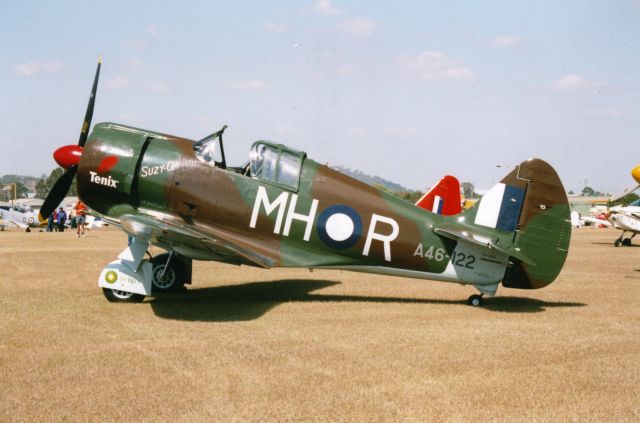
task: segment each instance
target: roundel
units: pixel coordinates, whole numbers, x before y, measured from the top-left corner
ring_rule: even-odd
[[[117,278],[117,273],[113,271],[108,271],[105,275],[105,281],[110,284],[111,284],[115,283],[118,277]]]
[[[362,235],[362,222],[360,217],[354,209],[345,205],[334,205],[327,208],[320,214],[317,224],[317,232],[321,240],[329,247],[335,249],[346,249],[354,246]]]

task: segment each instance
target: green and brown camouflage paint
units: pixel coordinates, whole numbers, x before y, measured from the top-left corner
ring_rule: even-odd
[[[145,216],[173,222],[197,235],[185,241],[172,236],[170,228],[150,241],[168,250],[180,242],[187,242],[196,259],[204,258],[249,265],[321,268],[341,268],[395,274],[393,270],[417,272],[412,276],[480,284],[457,275],[453,258],[461,241],[435,232],[435,228],[449,228],[488,240],[502,251],[512,251],[514,255],[504,262],[506,272],[483,279],[482,284],[503,282],[504,286],[519,288],[539,288],[552,282],[560,271],[566,257],[570,234],[568,202],[559,178],[551,166],[540,160],[527,161],[503,179],[501,183],[525,190],[526,194],[515,231],[505,231],[474,224],[477,206],[457,216],[449,217],[434,214],[317,163],[300,153],[304,158],[297,189],[245,175],[237,169],[215,167],[200,160],[196,155],[191,140],[110,123],[103,123],[95,126],[85,146],[78,170],[78,192],[83,201],[100,214],[116,219],[126,215]],[[328,240],[320,220],[334,209],[357,215],[353,221],[358,222],[347,246]],[[489,245],[477,260],[497,260]],[[237,247],[232,253],[225,247],[225,241]],[[274,209],[267,214],[265,199]],[[299,217],[310,216],[308,223]],[[245,250],[252,254],[237,254]],[[287,147],[269,144],[281,149]]]

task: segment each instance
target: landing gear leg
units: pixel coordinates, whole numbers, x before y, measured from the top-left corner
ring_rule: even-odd
[[[155,257],[151,260],[152,268],[152,291],[156,293],[180,291],[190,280],[191,274],[191,262],[178,255],[173,252],[169,252]]]
[[[151,293],[152,264],[147,261],[142,261],[149,244],[134,238],[130,246],[121,252],[117,260],[113,261],[103,268],[97,283],[102,289],[107,300],[111,302],[139,302]]]
[[[474,294],[469,297],[467,301],[467,304],[474,307],[481,307],[483,304],[483,294]]]
[[[616,247],[620,247],[624,245],[624,236],[626,232],[624,231],[622,231],[622,233],[619,238],[614,241],[614,246]]]

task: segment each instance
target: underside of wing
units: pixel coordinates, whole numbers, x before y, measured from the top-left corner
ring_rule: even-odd
[[[214,229],[209,228],[205,231],[179,223],[181,222],[168,215],[164,218],[160,216],[146,215],[122,215],[119,220],[119,224],[126,233],[160,247],[197,260],[213,260],[233,264],[242,264],[270,268],[274,262],[268,257],[256,253],[241,245],[241,240],[234,240],[232,235],[219,233]]]

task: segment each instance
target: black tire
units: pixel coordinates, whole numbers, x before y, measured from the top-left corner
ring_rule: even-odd
[[[473,307],[481,307],[483,304],[483,299],[481,295],[475,294],[469,297],[467,301],[467,304]]]
[[[626,238],[622,240],[622,246],[631,246],[632,242],[631,243],[631,238]]]
[[[102,288],[104,295],[109,302],[120,303],[139,303],[143,301],[145,297],[144,295],[126,292],[112,289],[108,288]]]
[[[151,260],[152,266],[152,286],[151,288],[153,293],[175,292],[182,289],[186,281],[186,275],[182,263],[177,257],[173,257],[169,264],[169,268],[165,271],[164,269],[169,255],[170,254],[166,253],[156,256]],[[164,278],[161,276],[164,270]]]
[[[622,239],[616,239],[614,242],[614,246],[616,247],[620,247],[624,244],[623,243]]]

